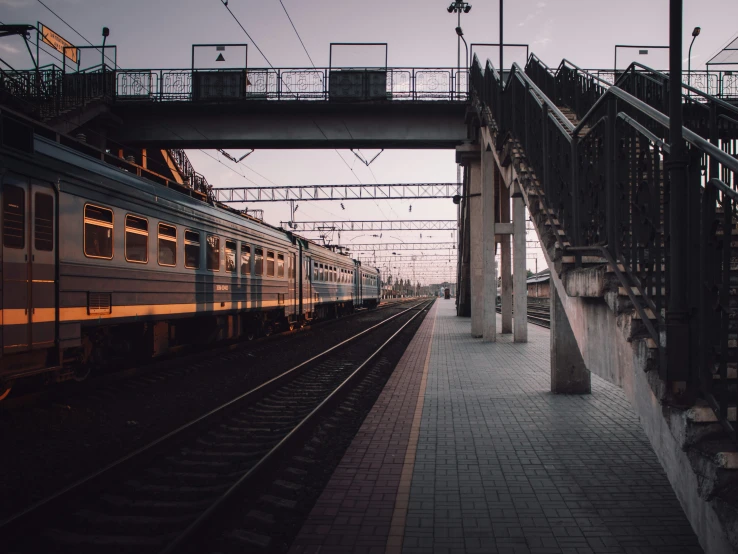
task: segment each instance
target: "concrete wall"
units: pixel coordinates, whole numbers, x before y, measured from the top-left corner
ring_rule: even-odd
[[[677,496],[705,551],[711,554],[727,554],[734,552],[723,530],[713,506],[699,495],[699,482],[679,439],[683,429],[669,425],[684,425],[683,419],[670,416],[668,408],[664,407],[652,389],[658,390],[658,376],[652,371],[647,373],[649,350],[645,340],[628,342],[623,325],[624,315],[617,316],[602,298],[571,297],[567,295],[564,284],[555,271],[548,252],[544,249],[544,254],[552,271],[551,283],[555,286],[567,315],[585,364],[591,372],[622,387],[639,417],[643,428]]]

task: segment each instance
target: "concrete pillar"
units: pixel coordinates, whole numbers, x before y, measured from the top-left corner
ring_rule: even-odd
[[[496,169],[493,151],[485,149],[484,141],[482,141],[481,167],[482,179],[482,227],[484,279],[483,284],[483,325],[482,332],[483,340],[487,342],[495,342],[497,333],[496,318],[496,302],[497,274],[495,262],[496,247],[495,234],[495,180]]]
[[[514,336],[514,342],[528,342],[527,321],[526,251],[525,214],[524,201],[522,197],[514,197],[513,202],[513,288]],[[510,186],[520,186],[514,184]]]
[[[482,337],[483,333],[484,289],[483,237],[482,232],[482,201],[481,196],[473,196],[481,193],[482,186],[481,171],[481,161],[477,155],[476,159],[469,160],[469,197],[467,201],[469,202],[470,248],[470,279],[471,301],[471,336],[476,337]]]
[[[513,310],[513,304],[512,293],[513,289],[512,276],[512,266],[510,236],[506,235],[501,235],[501,310],[502,314],[501,333],[508,334],[513,332],[512,314]],[[509,190],[505,185],[501,174],[498,172],[498,178],[500,193],[500,221],[504,223],[510,222],[510,203]]]
[[[459,281],[457,299],[457,315],[461,317],[471,317],[470,270],[470,242],[469,209],[468,203],[465,199],[461,201],[459,210],[460,224],[458,230]],[[463,177],[462,197],[467,198],[469,189],[468,176],[468,171],[466,167],[462,165]]]
[[[551,392],[558,394],[591,394],[591,375],[584,363],[582,356],[556,288],[552,282],[550,288],[550,346],[551,368]]]

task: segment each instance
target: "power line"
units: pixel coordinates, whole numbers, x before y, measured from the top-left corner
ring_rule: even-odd
[[[316,67],[306,47],[290,16],[282,0],[279,0],[282,7],[284,11],[287,16],[289,21],[301,44],[313,67]]]
[[[237,17],[231,10],[228,6],[226,1],[220,0],[222,4],[225,8],[231,15],[236,22],[252,43],[257,50],[262,56],[269,66],[273,69],[275,69],[272,64],[262,51],[254,40],[246,30]]]
[[[222,4],[256,48],[270,67],[275,70],[275,68],[245,28],[237,17],[231,10],[227,4],[228,1],[220,0]],[[352,173],[359,183],[363,184],[359,177],[355,173],[340,154],[337,149],[334,149],[337,154]],[[305,47],[303,42],[293,23],[292,25],[305,51],[314,67],[315,66]],[[317,122],[313,121],[313,123],[326,140],[329,139]],[[291,24],[292,21],[283,3],[282,6],[290,21]]]

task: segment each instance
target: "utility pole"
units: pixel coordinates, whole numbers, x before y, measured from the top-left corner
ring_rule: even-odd
[[[670,33],[669,70],[669,109],[670,127],[669,131],[670,153],[667,166],[669,171],[670,186],[669,197],[669,242],[670,254],[668,311],[666,319],[667,337],[667,354],[666,367],[661,376],[670,383],[687,381],[690,362],[688,312],[689,307],[687,296],[689,289],[687,278],[689,272],[687,252],[688,240],[688,231],[694,232],[698,231],[693,222],[688,221],[688,168],[685,143],[683,137],[682,96],[682,52],[683,0],[670,0],[669,35]]]

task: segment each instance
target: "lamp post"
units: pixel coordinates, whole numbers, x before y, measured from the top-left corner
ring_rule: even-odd
[[[461,13],[469,13],[472,7],[470,4],[461,0],[454,0],[447,8],[448,13],[457,13],[457,29],[461,28],[460,21]],[[458,35],[457,42],[457,65],[456,88],[458,94],[458,75],[460,72],[460,53],[461,35]]]
[[[687,81],[691,86],[691,51],[695,40],[699,35],[702,29],[698,26],[693,29],[692,36],[692,41],[691,41],[688,53],[688,76]]]
[[[106,40],[110,33],[109,28],[103,26],[102,33],[103,41],[101,50],[102,56],[102,68],[101,66],[102,74],[102,84],[103,96],[105,96],[107,91],[106,90],[105,60],[105,52],[104,54]]]

